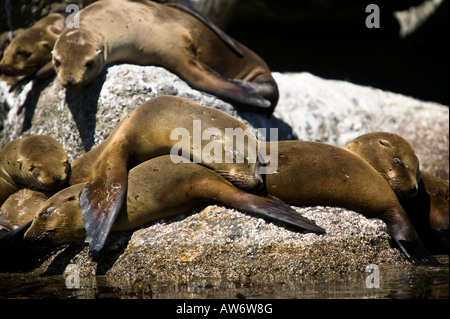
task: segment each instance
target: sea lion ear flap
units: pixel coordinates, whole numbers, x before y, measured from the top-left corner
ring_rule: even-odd
[[[39,44],[39,46],[44,48],[51,52],[52,52],[53,48],[50,45],[48,41],[40,41]]]
[[[386,140],[380,140],[378,141],[380,145],[387,147],[391,147],[390,143]]]
[[[49,26],[47,29],[47,31],[53,35],[53,36],[58,37],[62,31],[62,29],[58,29],[57,27],[53,26]]]

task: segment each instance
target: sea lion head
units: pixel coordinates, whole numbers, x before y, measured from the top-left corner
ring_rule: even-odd
[[[96,44],[99,43],[91,33],[86,30],[80,29],[71,29],[67,32],[64,32],[56,42],[53,51],[52,61],[54,69],[61,84],[66,88],[78,88],[90,83],[103,69],[105,64],[104,47]]]
[[[70,167],[66,153],[61,144],[51,137],[37,135],[24,138],[19,147],[18,152],[17,162],[19,173],[14,179],[20,184],[29,187],[44,190],[55,190],[61,187],[66,183],[70,171]]]
[[[25,188],[21,189],[8,197],[8,199],[4,202],[0,208],[0,225],[2,225],[1,221],[2,217],[7,220],[11,230],[21,226],[33,219],[37,208],[49,198],[42,192]]]
[[[388,182],[398,197],[409,198],[416,196],[418,192],[418,186],[420,179],[419,161],[411,144],[403,138],[395,134],[383,132],[375,132],[360,136],[345,146],[346,149],[360,156],[381,174]]]
[[[51,36],[46,34],[46,31],[40,28],[31,28],[24,31],[14,38],[11,43],[4,52],[4,56],[0,62],[0,73],[9,76],[24,76],[32,74],[51,60],[51,52],[53,47],[54,41]]]
[[[85,184],[78,184],[64,189],[54,195],[41,205],[36,214],[30,227],[24,235],[25,240],[35,241],[44,246],[55,246],[63,244],[78,243],[82,243],[85,237],[85,233],[79,198],[82,190],[84,189]]]

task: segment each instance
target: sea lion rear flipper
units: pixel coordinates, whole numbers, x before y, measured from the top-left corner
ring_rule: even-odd
[[[248,193],[242,201],[242,206],[238,207],[236,201],[231,206],[244,212],[264,218],[276,221],[280,221],[303,231],[313,232],[319,234],[325,234],[326,232],[323,228],[315,224],[315,222],[304,217],[289,205],[274,196],[269,195],[268,197],[258,196]]]
[[[175,8],[191,15],[203,23],[213,31],[237,56],[242,57],[244,56],[242,51],[238,48],[234,41],[227,35],[217,26],[213,22],[203,15],[198,11],[190,7],[177,3],[165,3],[164,5]]]
[[[82,192],[80,196],[80,203],[86,234],[85,243],[89,243],[89,252],[92,257],[96,257],[104,245],[118,214],[120,211],[125,198],[127,185],[125,175],[125,182],[98,179],[88,184]]]
[[[410,241],[400,240],[396,242],[400,249],[406,256],[414,265],[421,265],[436,266],[441,264],[425,247],[420,240],[416,241]]]
[[[261,95],[257,90],[258,86],[262,87],[266,84],[260,84],[226,78],[221,75],[209,67],[197,60],[194,64],[180,68],[176,72],[192,87],[198,90],[215,95],[227,101],[238,104],[242,106],[248,106],[259,109],[262,111],[268,111],[271,109],[272,103]]]

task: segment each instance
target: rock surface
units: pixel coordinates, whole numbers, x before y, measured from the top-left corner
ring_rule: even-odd
[[[320,141],[342,146],[357,136],[372,131],[390,131],[401,135],[411,142],[416,149],[424,170],[448,179],[448,164],[449,112],[448,107],[345,82],[325,80],[307,73],[287,74],[274,73],[280,89],[280,102],[273,117],[242,111],[212,96],[193,90],[175,75],[159,67],[143,67],[125,64],[108,67],[91,86],[75,91],[67,91],[53,78],[40,82],[29,83],[19,92],[9,93],[6,83],[0,83],[0,103],[7,112],[2,115],[3,129],[0,134],[0,148],[16,137],[38,134],[46,134],[58,139],[67,150],[71,159],[76,158],[105,139],[121,118],[145,101],[158,95],[169,94],[190,98],[203,104],[223,110],[243,120],[253,128],[279,128],[278,138]],[[43,273],[62,273],[68,265],[77,265],[83,274],[105,274],[119,278],[125,276],[150,276],[163,279],[202,277],[254,277],[270,275],[307,275],[362,271],[369,263],[407,264],[406,260],[398,250],[390,248],[386,225],[379,220],[368,220],[361,215],[341,208],[315,207],[297,209],[306,217],[314,220],[327,231],[327,235],[302,234],[279,225],[232,210],[216,206],[211,206],[196,213],[156,222],[133,232],[113,234],[98,262],[94,263],[88,258],[86,247],[70,247],[55,254],[36,271]],[[260,135],[261,140],[269,137]]]

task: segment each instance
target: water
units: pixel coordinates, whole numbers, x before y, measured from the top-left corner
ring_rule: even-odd
[[[359,272],[342,275],[286,278],[264,278],[257,280],[200,279],[196,280],[164,281],[157,281],[150,278],[112,278],[105,276],[95,276],[79,278],[72,278],[60,275],[56,276],[43,276],[20,274],[0,274],[0,298],[21,298],[94,299],[114,298],[131,299],[245,299],[299,299],[340,299],[344,298],[369,299],[411,299],[449,299],[449,281],[448,256],[438,256],[443,265],[438,267],[394,266],[379,266],[379,288],[369,288],[374,281],[368,279],[371,273]]]

